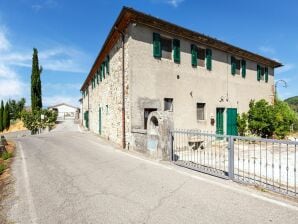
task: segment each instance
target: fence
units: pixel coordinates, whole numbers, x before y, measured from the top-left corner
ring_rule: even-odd
[[[175,130],[171,132],[172,145],[170,157],[175,164],[223,178],[231,179],[235,181],[250,184],[291,196],[297,197],[297,155],[298,141],[286,141],[269,139],[233,136],[213,134],[192,130]]]

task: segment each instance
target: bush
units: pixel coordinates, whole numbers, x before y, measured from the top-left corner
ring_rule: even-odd
[[[271,137],[275,136],[282,139],[291,131],[291,127],[298,123],[297,115],[289,106],[287,103],[277,100],[275,104],[271,105],[263,99],[257,102],[251,101],[249,105],[248,118],[248,128],[251,133],[263,137]],[[241,123],[238,123],[238,129],[241,125]]]
[[[237,117],[237,121],[238,131],[239,135],[244,136],[245,136],[248,130],[248,115],[246,113],[242,113],[240,116],[238,113]]]
[[[9,158],[13,157],[13,153],[8,152],[4,152],[1,156],[2,159],[5,160],[9,159]]]
[[[35,111],[23,111],[22,114],[22,121],[24,122],[24,126],[29,130],[30,130],[32,134],[36,134],[40,129],[44,129],[47,127],[51,129],[52,128],[53,128],[57,119],[57,114],[55,111],[45,110],[39,110]],[[44,119],[42,119],[41,115],[44,115]]]
[[[5,164],[0,163],[0,174],[2,174],[6,168]]]

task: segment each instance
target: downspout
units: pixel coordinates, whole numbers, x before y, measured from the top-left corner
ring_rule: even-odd
[[[125,117],[125,36],[124,32],[123,32],[116,27],[114,27],[115,30],[120,33],[122,42],[122,148],[125,149],[126,147],[126,133],[125,128],[126,130]]]

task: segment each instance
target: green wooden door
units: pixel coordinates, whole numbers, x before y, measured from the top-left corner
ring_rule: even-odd
[[[237,124],[237,109],[235,108],[228,108],[227,111],[227,135],[238,135]]]
[[[224,132],[224,122],[223,118],[224,108],[217,108],[216,111],[216,134],[223,134]]]
[[[102,132],[102,122],[101,111],[101,107],[99,107],[99,134],[103,133]]]
[[[84,117],[85,119],[85,126],[88,130],[89,128],[89,111],[85,111]]]

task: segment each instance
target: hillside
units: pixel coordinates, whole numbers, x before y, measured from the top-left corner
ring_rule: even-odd
[[[297,113],[298,111],[298,96],[293,96],[295,97],[291,97],[285,100],[284,101],[288,103]]]

